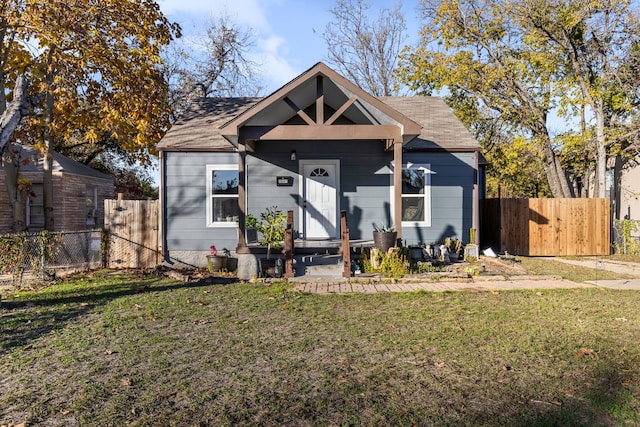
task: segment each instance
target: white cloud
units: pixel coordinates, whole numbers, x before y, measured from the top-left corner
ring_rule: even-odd
[[[286,59],[289,55],[289,44],[286,39],[277,34],[267,18],[267,11],[274,12],[274,8],[286,7],[283,0],[228,0],[209,2],[198,0],[159,0],[160,8],[170,20],[178,22],[182,26],[183,36],[181,43],[189,47],[194,53],[203,49],[199,40],[205,32],[210,19],[223,13],[227,14],[234,23],[251,29],[254,34],[256,43],[250,55],[260,66],[260,78],[265,86],[265,91],[270,92],[278,88],[299,74],[301,70],[297,69]]]
[[[277,36],[271,36],[258,40],[258,47],[259,51],[257,57],[257,62],[261,63],[262,75],[269,91],[277,89],[298,75],[301,71],[292,66],[285,58],[288,49],[288,45],[285,39]]]
[[[210,2],[199,0],[159,0],[159,4],[162,11],[168,16],[170,20],[177,20],[182,26],[188,23],[179,21],[194,20],[206,22],[206,20],[214,16],[218,16],[224,13],[228,14],[233,21],[239,24],[251,27],[255,30],[259,30],[268,28],[268,21],[265,16],[263,1],[259,0],[229,0]]]

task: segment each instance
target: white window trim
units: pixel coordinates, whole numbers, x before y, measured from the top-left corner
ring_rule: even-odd
[[[425,182],[424,193],[422,196],[424,200],[425,221],[402,221],[402,227],[431,227],[432,223],[432,213],[431,190],[431,176],[433,172],[431,169],[431,165],[426,163],[403,163],[402,168],[411,170],[422,169],[425,174]],[[391,175],[390,195],[391,205],[391,212],[395,212],[394,206],[395,202],[393,180],[393,173]],[[410,197],[421,197],[418,195],[413,195]],[[391,165],[391,170],[393,171],[393,165]]]
[[[219,222],[213,221],[212,186],[211,174],[213,170],[232,170],[239,171],[238,165],[226,164],[207,164],[206,167],[206,226],[213,228],[237,228],[239,223],[233,222],[226,222],[228,221]]]

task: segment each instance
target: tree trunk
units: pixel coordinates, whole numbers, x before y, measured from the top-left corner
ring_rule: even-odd
[[[52,176],[53,160],[52,150],[53,142],[53,136],[51,133],[51,126],[53,121],[54,107],[54,98],[52,93],[54,81],[54,74],[52,60],[52,56],[53,48],[51,48],[47,63],[47,69],[46,80],[47,88],[45,98],[45,118],[44,141],[45,149],[43,161],[43,195],[45,230],[51,231],[55,231],[53,196],[53,180]]]
[[[28,105],[27,94],[28,80],[21,75],[17,79],[13,94],[13,99],[8,107],[5,109],[0,117],[0,161],[5,172],[5,186],[10,204],[13,218],[13,231],[20,232],[26,230],[25,213],[25,203],[24,196],[18,189],[18,180],[19,158],[15,158],[11,153],[7,153],[6,149],[10,146],[13,133],[23,118],[28,112]]]
[[[17,78],[12,101],[6,110],[2,114],[0,117],[0,157],[11,140],[12,134],[21,121],[23,116],[27,114],[28,103],[27,100],[27,93],[28,81],[22,75]]]
[[[597,197],[602,198],[606,197],[606,176],[607,156],[606,141],[604,129],[605,128],[604,119],[604,113],[601,102],[597,102],[594,111],[596,118],[596,141],[597,147],[596,170],[596,178],[595,182],[596,186],[594,196]]]
[[[551,145],[550,139],[545,129],[541,136],[542,140],[544,156],[545,156],[544,167],[551,191],[554,198],[568,198],[573,197],[570,189],[569,184],[559,160],[555,154]]]
[[[622,216],[622,205],[620,207],[622,191],[621,193],[622,170],[624,161],[622,156],[618,155],[615,159],[614,174],[613,194],[611,196],[614,202],[614,220],[620,220]]]
[[[13,226],[12,228],[14,232],[22,232],[26,230],[26,218],[24,193],[18,189],[19,166],[20,166],[19,156],[14,155],[15,151],[10,148],[5,152],[2,158],[2,163],[5,176],[5,185],[13,218]]]

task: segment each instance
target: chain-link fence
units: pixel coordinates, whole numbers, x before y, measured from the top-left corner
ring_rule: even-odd
[[[104,233],[101,229],[75,232],[49,232],[0,235],[0,285],[19,285],[31,282],[51,280],[62,274],[99,268],[105,265],[106,261],[107,245]]]
[[[614,221],[613,232],[613,245],[615,253],[622,254],[631,254],[636,255],[640,254],[640,221],[634,220],[621,220],[619,221]]]

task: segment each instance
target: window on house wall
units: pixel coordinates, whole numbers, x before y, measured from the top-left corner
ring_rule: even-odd
[[[235,165],[207,165],[207,222],[208,226],[216,226],[235,225],[238,221],[239,210],[238,205],[238,188],[239,182],[238,167]]]
[[[44,214],[43,185],[44,184],[33,184],[31,189],[32,193],[27,199],[26,214],[26,226],[32,228],[44,228],[45,223]]]
[[[431,218],[430,165],[426,164],[411,164],[403,166],[402,177],[402,195],[401,199],[402,207],[402,222],[425,226],[431,226]]]
[[[94,185],[86,185],[86,225],[95,225],[97,220],[98,201],[97,192],[97,187]]]

